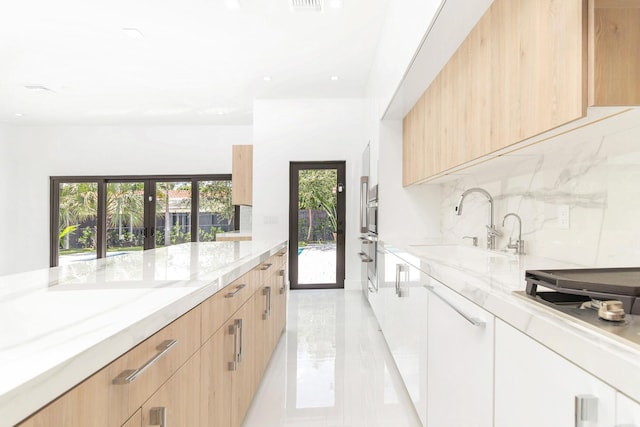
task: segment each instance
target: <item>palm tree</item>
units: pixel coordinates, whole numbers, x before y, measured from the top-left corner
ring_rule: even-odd
[[[65,230],[69,230],[71,226],[96,217],[97,213],[97,183],[80,183],[61,183],[59,189],[59,231],[61,236]],[[69,236],[74,232],[68,232],[63,235],[64,241],[63,248],[68,250],[69,244]]]
[[[140,182],[128,183],[108,183],[107,188],[106,217],[108,228],[118,228],[120,238],[122,238],[122,231],[123,219],[128,220],[128,224],[130,228],[130,233],[133,234],[133,229],[142,225],[144,220],[144,183]]]

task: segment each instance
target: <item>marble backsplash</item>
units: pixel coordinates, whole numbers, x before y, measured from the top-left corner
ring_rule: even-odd
[[[482,187],[494,197],[494,220],[497,227],[504,235],[497,240],[497,249],[504,249],[510,238],[517,239],[518,231],[516,218],[510,218],[502,225],[504,215],[512,211],[522,217],[522,236],[527,254],[590,266],[640,266],[640,113],[632,111],[599,127],[598,131],[588,127],[561,138],[541,143],[469,168],[457,174],[442,184],[441,226],[443,241],[450,243],[472,244],[465,236],[479,237],[479,247],[486,247],[486,230],[489,214],[488,202],[482,194],[472,193],[465,199],[463,215],[456,217],[454,209],[463,191],[473,187]],[[568,223],[559,219],[559,214],[569,211]]]

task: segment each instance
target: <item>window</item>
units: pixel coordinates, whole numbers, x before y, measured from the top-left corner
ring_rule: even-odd
[[[231,205],[231,175],[204,175],[198,176],[74,177],[51,177],[51,248],[50,265],[55,266],[71,262],[117,255],[133,251],[197,241],[215,241],[217,233],[239,229],[239,207]]]

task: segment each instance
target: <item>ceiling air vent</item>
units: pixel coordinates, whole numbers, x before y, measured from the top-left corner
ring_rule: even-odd
[[[322,0],[290,0],[291,9],[295,12],[304,11],[322,12]]]

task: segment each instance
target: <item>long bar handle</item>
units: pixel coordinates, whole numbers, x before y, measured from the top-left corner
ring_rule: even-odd
[[[166,407],[155,407],[150,409],[149,424],[154,426],[167,427],[167,412]]]
[[[408,264],[396,264],[396,272],[395,289],[396,295],[400,298],[408,296],[407,292],[402,289],[401,282],[401,275],[403,272],[406,273],[405,281],[408,281],[409,279],[408,273],[410,268]]]
[[[127,370],[123,372],[111,381],[113,382],[111,383],[121,385],[128,384],[132,382],[139,376],[156,362],[168,352],[171,348],[177,344],[177,339],[170,339],[164,341],[157,346],[158,353],[145,363],[144,365],[137,369],[133,370]]]
[[[271,263],[266,263],[265,265],[264,263],[260,269],[262,271],[268,270],[273,264]]]
[[[241,284],[237,286],[236,286],[235,290],[226,294],[225,293],[225,298],[231,298],[235,296],[236,296],[236,294],[246,287],[246,284]]]
[[[263,295],[266,296],[266,304],[265,311],[263,315],[263,320],[267,320],[270,318],[271,308],[271,287],[267,286],[263,288]]]
[[[444,297],[437,292],[433,286],[425,286],[433,295],[437,297],[452,309],[470,323],[475,326],[479,327],[483,327],[487,324],[484,320],[473,317],[470,316],[457,307]]]
[[[238,361],[238,330],[237,319],[233,324],[229,325],[229,334],[232,334],[234,338],[233,361],[229,362],[228,366],[230,371],[234,371],[237,369]]]
[[[284,294],[286,291],[285,275],[285,271],[286,270],[283,269],[279,270],[279,274],[282,278],[282,285],[279,291],[280,294]]]
[[[237,358],[238,363],[242,362],[244,351],[244,345],[243,320],[241,319],[236,319],[235,324],[236,322],[237,328],[240,332],[239,345],[239,349],[238,353]]]

